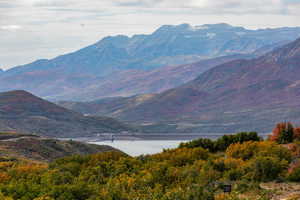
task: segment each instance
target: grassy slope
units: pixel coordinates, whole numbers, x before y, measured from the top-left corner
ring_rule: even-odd
[[[110,151],[118,151],[110,146],[88,144],[71,140],[67,141],[62,141],[54,139],[49,138],[45,138],[32,135],[25,135],[14,133],[0,133],[0,157],[13,158],[11,159],[18,158],[27,159],[37,161],[49,162],[59,158],[76,154],[84,155]]]

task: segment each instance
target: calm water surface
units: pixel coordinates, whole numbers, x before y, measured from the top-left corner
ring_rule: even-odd
[[[163,151],[163,149],[176,148],[182,142],[186,142],[189,140],[134,140],[130,141],[124,140],[115,140],[114,142],[110,141],[93,142],[89,142],[91,143],[101,145],[108,145],[118,149],[132,156],[136,156],[148,154],[153,154],[158,153]]]

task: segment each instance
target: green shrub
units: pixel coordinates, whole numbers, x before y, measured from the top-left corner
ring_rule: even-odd
[[[282,161],[278,158],[274,157],[258,157],[251,160],[251,165],[249,169],[251,176],[252,180],[257,181],[261,181],[265,182],[268,181],[272,181],[278,178],[283,171],[283,170],[287,169],[288,163],[287,161],[283,160]]]
[[[296,167],[298,168],[293,169],[293,171],[289,174],[287,178],[289,181],[296,182],[300,182],[300,167]]]
[[[207,149],[211,152],[224,151],[232,144],[238,143],[242,143],[248,141],[260,141],[262,140],[258,135],[256,132],[242,132],[234,135],[225,135],[215,141],[208,139],[201,138],[187,143],[181,143],[179,147],[180,148],[190,148],[201,147],[205,149]]]

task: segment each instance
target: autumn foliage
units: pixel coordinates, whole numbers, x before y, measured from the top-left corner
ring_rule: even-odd
[[[269,140],[274,141],[275,141],[281,144],[285,144],[293,142],[295,140],[299,140],[300,138],[300,127],[295,128],[290,122],[284,122],[282,123],[278,123],[274,129],[272,133],[269,137]]]
[[[86,156],[76,155],[59,159],[48,165],[19,160],[12,162],[5,159],[0,160],[0,199],[15,200],[125,200],[172,200],[176,199],[181,200],[189,199],[201,200],[226,199],[241,200],[240,196],[250,191],[255,194],[255,198],[250,197],[246,199],[270,199],[269,193],[259,187],[259,183],[279,180],[288,181],[300,181],[300,166],[299,153],[294,153],[300,151],[300,142],[295,141],[298,129],[294,128],[288,124],[279,124],[274,131],[272,141],[268,140],[264,141],[255,133],[241,133],[234,135],[228,135],[216,140],[201,139],[186,143],[182,143],[178,148],[165,150],[157,154],[132,157],[120,152],[108,152]],[[288,142],[288,137],[283,137],[279,135],[286,132],[286,130],[293,130],[293,143],[285,144],[279,144],[283,141]],[[223,194],[223,185],[231,182],[233,191],[231,194]]]

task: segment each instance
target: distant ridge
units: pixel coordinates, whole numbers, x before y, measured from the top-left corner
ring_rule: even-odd
[[[119,133],[123,131],[133,131],[132,128],[113,119],[104,117],[88,117],[76,112],[61,107],[37,97],[23,90],[15,90],[17,91],[12,91],[0,93],[0,131],[7,131],[9,130],[24,133],[34,133],[39,135],[57,137],[77,137],[92,136],[98,133]]]
[[[271,50],[277,46],[295,39],[300,36],[300,27],[289,28],[249,30],[242,27],[236,27],[226,24],[217,24],[196,26],[192,26],[188,24],[182,24],[177,26],[167,25],[163,26],[149,35],[137,35],[130,37],[121,35],[107,37],[94,44],[74,52],[64,55],[62,55],[50,60],[42,59],[26,65],[18,66],[1,73],[0,80],[0,91],[4,91],[20,89],[28,91],[42,97],[46,97],[49,99],[59,99],[69,100],[75,98],[79,100],[81,91],[90,92],[90,97],[106,97],[115,95],[108,92],[98,95],[101,91],[101,86],[106,84],[106,81],[115,81],[118,85],[120,79],[113,79],[119,74],[126,73],[131,70],[143,72],[169,66],[193,63],[204,59],[241,54],[257,54],[257,50],[266,49]],[[132,95],[134,90],[127,93],[125,92],[121,95],[128,96]],[[145,88],[145,93],[152,92],[152,89]],[[134,74],[130,78],[135,79]],[[100,86],[99,90],[94,88]],[[180,82],[180,79],[173,80]],[[174,87],[179,85],[174,84]]]

